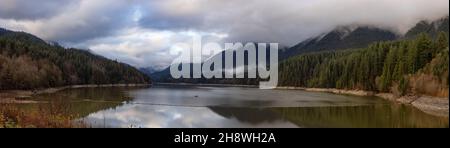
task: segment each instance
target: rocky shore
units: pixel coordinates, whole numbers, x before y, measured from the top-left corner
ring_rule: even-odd
[[[410,105],[428,114],[436,116],[449,117],[449,98],[445,98],[428,96],[416,96],[414,95],[398,97],[393,94],[389,93],[377,93],[369,91],[357,90],[346,90],[330,88],[315,88],[293,87],[277,87],[277,89],[294,90],[300,90],[316,92],[326,92],[330,93],[350,95],[361,96],[374,96],[398,103]]]

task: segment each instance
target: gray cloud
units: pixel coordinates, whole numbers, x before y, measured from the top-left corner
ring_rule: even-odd
[[[70,5],[77,2],[76,0],[41,0],[37,1],[23,0],[0,0],[0,18],[15,19],[29,19],[34,20],[44,18],[51,17],[55,15],[59,12],[64,10],[65,6]]]
[[[405,32],[420,20],[429,19],[435,19],[448,15],[448,0],[339,0],[259,0],[248,0],[244,1],[232,0],[218,0],[214,1],[206,0],[193,0],[189,1],[179,0],[172,0],[170,1],[162,1],[150,2],[149,6],[159,6],[155,9],[152,9],[152,15],[145,16],[140,22],[146,27],[155,27],[165,29],[191,29],[215,31],[222,31],[230,34],[229,41],[263,41],[280,42],[287,45],[292,45],[307,38],[333,29],[337,26],[350,25],[368,25],[375,26],[395,31],[401,34]]]
[[[48,16],[52,17],[40,16],[35,16],[31,15],[26,17],[34,17],[33,20],[15,18],[15,15],[10,15],[6,17],[0,17],[4,20],[2,22],[12,29],[21,30],[36,34],[45,39],[69,43],[79,43],[94,38],[106,36],[113,34],[134,22],[130,16],[133,14],[134,1],[120,0],[81,0],[76,2],[63,4],[59,2],[54,3],[50,6],[61,4],[58,6],[65,9],[64,10]],[[25,9],[21,7],[13,7],[16,8],[8,11],[15,14],[15,12],[22,11],[29,13],[40,10],[39,4],[34,8]],[[9,4],[19,4],[22,0],[8,3]],[[51,4],[50,0],[45,1]],[[34,5],[31,3],[24,6],[24,7],[28,5]],[[5,0],[9,2],[13,0]]]
[[[171,63],[173,59],[177,57],[176,51],[172,51],[172,45],[179,43],[192,44],[192,35],[202,35],[203,41],[208,42],[217,42],[223,39],[220,34],[203,33],[184,31],[185,32],[163,31],[150,29],[136,28],[132,28],[123,31],[119,34],[103,38],[99,38],[88,41],[82,44],[87,44],[90,49],[94,52],[112,59],[116,59],[140,67],[145,67],[150,65],[154,68],[159,70],[167,67]]]
[[[127,0],[46,0],[35,1],[15,0],[0,0],[0,27],[33,33],[45,39],[61,42],[66,45],[90,48],[97,53],[113,59],[118,59],[136,66],[156,66],[161,67],[169,64],[173,57],[169,52],[170,46],[178,42],[186,42],[189,37],[188,32],[196,34],[209,33],[214,33],[227,35],[220,42],[245,42],[249,41],[276,42],[290,46],[310,37],[318,35],[331,30],[338,26],[351,25],[367,25],[379,27],[403,33],[422,20],[434,20],[449,14],[449,0],[443,0],[244,0],[153,0],[149,1]]]

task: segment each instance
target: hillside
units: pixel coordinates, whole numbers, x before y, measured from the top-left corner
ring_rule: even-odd
[[[398,37],[396,34],[392,32],[372,27],[357,27],[348,26],[344,27],[339,27],[334,30],[330,32],[304,41],[280,53],[280,59],[285,59],[297,55],[306,53],[326,51],[335,50],[339,50],[353,48],[360,48],[365,47],[370,44],[374,42],[394,40]]]
[[[398,35],[392,32],[385,30],[373,27],[355,26],[349,26],[339,27],[327,33],[305,40],[294,46],[286,50],[280,52],[280,59],[286,59],[290,57],[306,53],[318,52],[327,51],[333,51],[345,49],[357,48],[361,48],[366,47],[370,44],[375,42],[396,40],[401,39],[413,39],[421,33],[425,33],[433,38],[437,37],[438,33],[442,31],[449,33],[449,16],[437,20],[431,21],[422,21],[418,23],[405,34],[403,35]]]
[[[289,59],[280,64],[280,85],[285,86],[309,87],[318,88],[332,88],[358,90],[364,90],[380,92],[389,92],[401,96],[407,94],[424,94],[432,96],[448,96],[448,49],[448,34],[441,31],[435,40],[425,33],[420,34],[414,39],[375,43],[366,48],[352,50],[338,51],[300,55]]]
[[[393,41],[367,42],[365,47],[343,50],[320,50],[316,52],[305,50],[299,50],[305,52],[287,59],[280,63],[280,68],[279,85],[284,86],[311,87],[326,88],[352,89],[373,91],[380,92],[391,92],[398,95],[402,95],[411,93],[424,94],[432,96],[448,96],[448,83],[443,83],[448,81],[448,75],[444,71],[448,71],[448,67],[436,66],[446,62],[442,56],[446,50],[444,50],[448,45],[448,31],[441,25],[448,21],[448,16],[447,18],[438,20],[432,23],[436,30],[431,32],[423,27],[419,27],[423,22],[418,23],[416,27],[412,28],[410,32],[422,31],[422,33],[409,37],[399,37]],[[152,77],[156,78],[155,81],[162,82],[207,83],[232,84],[241,84],[254,85],[258,84],[259,79],[174,79],[170,77],[169,69],[165,69],[164,71],[153,73]],[[335,31],[319,38],[306,41],[295,47],[324,47],[326,46],[314,43],[329,41],[333,38],[349,38],[347,40],[354,40],[357,35],[350,37],[351,32],[363,32],[357,29],[348,29],[347,31]],[[344,46],[337,42],[334,45]],[[432,71],[440,68],[439,72]],[[358,44],[346,44],[354,46]],[[362,33],[352,33],[355,34],[364,34]]]
[[[149,75],[158,71],[158,70],[155,69],[151,67],[146,67],[144,68],[139,68],[138,70],[145,74]]]
[[[1,35],[7,32],[7,30],[2,28],[0,28],[0,35]]]
[[[449,30],[449,18],[448,16],[431,22],[426,21],[422,21],[417,24],[416,25],[416,26],[410,29],[404,36],[404,38],[408,39],[413,38],[420,34],[421,33],[425,33],[429,35],[434,38],[434,37],[438,37],[437,36],[440,31],[447,32],[448,34]]]
[[[210,79],[204,78],[202,75],[202,78],[189,78],[185,79],[185,78],[176,79],[172,78],[171,74],[170,73],[170,67],[167,68],[161,71],[152,73],[150,75],[153,80],[157,82],[172,83],[204,83],[223,84],[227,84],[250,85],[254,85],[258,84],[259,80],[260,79],[254,78],[245,78],[241,79],[227,78],[214,78]],[[236,57],[238,52],[240,52],[244,53],[244,61],[243,65],[248,66],[248,52],[243,49],[236,49],[233,53],[233,62],[236,63],[237,57]],[[225,51],[221,51],[223,53],[214,55],[212,58],[217,58],[221,55],[222,63],[222,67],[225,67]],[[268,47],[266,50],[266,62],[270,62],[269,58],[270,54],[270,51]],[[197,66],[203,66],[203,63],[191,63],[191,71],[193,71],[192,67]],[[256,46],[256,50],[255,54],[258,55],[258,54],[261,49],[258,49],[257,44],[259,43],[254,42],[255,46]],[[222,69],[222,75],[225,75],[225,69]],[[241,72],[247,75],[247,70]],[[207,59],[209,60],[203,61],[204,63],[209,61],[211,59]],[[256,57],[256,60],[258,60],[258,57]],[[191,72],[191,76],[192,76],[192,72]],[[268,44],[267,47],[269,46]]]
[[[76,49],[72,48],[67,49],[55,44],[48,44],[43,40],[33,35],[22,32],[15,32],[0,28],[0,90],[9,89],[29,89],[53,87],[68,85],[91,84],[116,84],[145,83],[151,83],[150,78],[136,69],[129,65],[115,61],[110,60],[101,56],[96,55],[87,50]]]
[[[446,17],[426,24],[428,24],[427,26],[423,26],[426,21],[421,21],[404,36],[400,36],[388,31],[371,27],[339,27],[332,31],[323,35],[306,40],[290,48],[280,50],[279,56],[281,61],[289,59],[291,57],[295,57],[301,55],[319,53],[324,53],[332,51],[339,51],[349,49],[365,48],[372,44],[385,41],[406,40],[414,40],[419,33],[424,33],[432,38],[436,38],[438,36],[438,32],[444,32],[448,35],[448,17]],[[258,80],[254,79],[212,79],[208,80],[204,79],[171,79],[169,68],[162,71],[152,73],[151,76],[155,81],[162,82],[175,82],[198,83],[215,83],[238,84],[257,84]],[[291,67],[293,69],[299,69],[301,68]]]

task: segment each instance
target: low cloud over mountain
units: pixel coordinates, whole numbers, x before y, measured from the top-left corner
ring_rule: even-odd
[[[48,0],[36,1],[14,0],[0,0],[0,27],[33,33],[45,39],[59,42],[63,45],[88,48],[99,54],[141,67],[153,66],[160,67],[167,66],[176,55],[170,54],[170,46],[179,42],[190,42],[190,35],[205,35],[208,40],[224,42],[228,41],[233,42],[237,41],[278,42],[283,45],[292,46],[306,39],[332,30],[338,26],[357,25],[372,26],[390,30],[399,34],[403,34],[421,20],[433,20],[448,15],[449,0],[338,0],[248,0],[244,1],[232,0],[154,0],[150,1],[128,0]]]

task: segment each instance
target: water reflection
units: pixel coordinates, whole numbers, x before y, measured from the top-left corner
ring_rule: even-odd
[[[252,88],[230,87],[223,87],[219,88],[215,87],[176,86],[164,87],[166,86],[159,86],[149,89],[143,89],[131,91],[129,93],[133,98],[134,103],[161,105],[183,106],[206,107],[210,106],[233,107],[301,107],[324,106],[354,106],[381,103],[387,103],[380,100],[367,97],[346,96],[327,93],[308,92],[304,91],[280,90],[263,90]]]
[[[448,127],[448,118],[431,116],[411,107],[387,102],[381,99],[368,97],[360,97],[311,92],[288,90],[262,90],[251,88],[227,87],[219,87],[158,86],[150,88],[99,88],[73,89],[51,94],[43,95],[33,98],[39,101],[45,101],[64,100],[70,103],[69,112],[80,115],[83,119],[94,127],[177,127],[181,128],[202,127],[218,128],[223,127],[247,128],[260,127]]]
[[[85,118],[93,127],[138,127],[161,128],[227,128],[231,127],[236,128],[263,128],[272,127],[276,128],[297,127],[297,125],[278,117],[266,118],[262,118],[254,120],[256,118],[242,118],[246,113],[242,114],[233,109],[229,110],[220,109],[220,112],[234,112],[238,113],[230,116],[223,116],[214,112],[210,108],[204,107],[184,107],[162,106],[153,106],[134,104],[128,104],[115,109],[110,109],[95,113],[92,114]]]
[[[396,105],[392,107],[385,105],[337,107],[294,107],[272,108],[245,108],[211,107],[185,107],[163,106],[153,106],[134,104],[128,104],[117,108],[105,110],[92,114],[84,119],[95,127],[149,127],[153,128],[157,127],[182,128],[195,128],[199,127],[214,128],[258,128],[262,127],[267,128],[315,127],[401,127],[448,127],[448,118],[436,117],[425,114],[418,110],[401,105]]]
[[[431,116],[417,109],[408,106],[397,104],[374,104],[376,105],[357,106],[335,107],[313,107],[291,108],[274,108],[273,110],[284,118],[301,127],[317,127],[321,128],[336,127],[375,128],[415,128],[438,127],[442,127],[449,128],[449,122],[448,118]]]

